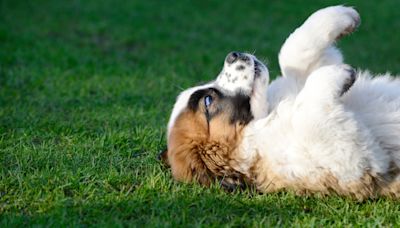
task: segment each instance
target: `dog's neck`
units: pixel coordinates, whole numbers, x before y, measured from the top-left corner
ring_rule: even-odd
[[[289,124],[285,116],[278,116],[276,112],[272,112],[268,117],[258,120],[252,121],[244,130],[243,139],[238,149],[237,156],[241,162],[240,171],[248,176],[257,186],[257,188],[265,192],[272,192],[287,187],[285,179],[278,169],[281,159],[288,145],[278,144],[278,142],[282,142],[281,138],[285,136],[285,132],[282,132],[282,125]]]

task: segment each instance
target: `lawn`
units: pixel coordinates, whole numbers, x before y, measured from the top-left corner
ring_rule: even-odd
[[[43,1],[2,0],[0,4],[0,227],[17,226],[184,226],[248,226],[263,227],[272,225],[287,226],[400,225],[400,201],[381,199],[359,202],[335,196],[327,197],[298,197],[291,193],[260,195],[249,192],[226,193],[216,186],[206,189],[194,184],[174,183],[169,172],[161,166],[155,155],[166,146],[165,138],[166,124],[176,96],[182,89],[214,78],[221,68],[225,55],[232,50],[253,52],[268,63],[271,76],[279,75],[277,56],[280,46],[288,35],[312,12],[322,7],[343,2],[322,0],[305,3],[299,0],[281,1],[149,1],[113,1],[109,0],[65,1]],[[389,71],[400,75],[400,20],[398,0],[383,0],[378,3],[371,1],[347,1],[346,4],[356,6],[362,16],[362,26],[355,34],[340,41],[347,63],[376,73]]]

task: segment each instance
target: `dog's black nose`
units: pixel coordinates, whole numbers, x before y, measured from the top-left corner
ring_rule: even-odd
[[[230,64],[235,62],[241,55],[241,53],[237,52],[232,52],[228,54],[226,58],[226,62]]]

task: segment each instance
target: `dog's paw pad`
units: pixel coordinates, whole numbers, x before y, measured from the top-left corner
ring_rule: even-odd
[[[352,67],[348,65],[344,65],[343,68],[347,73],[347,77],[344,82],[341,93],[340,94],[341,96],[348,92],[351,87],[352,87],[356,80],[356,70],[352,68]]]
[[[359,26],[361,21],[360,17],[358,13],[355,9],[351,7],[340,6],[333,6],[322,9],[316,12],[310,16],[306,23],[308,28],[313,28],[315,32],[323,34],[328,36],[328,41],[333,41],[338,39],[353,32]]]
[[[336,37],[336,40],[341,38],[353,32],[360,26],[361,22],[360,16],[359,15],[357,11],[350,7],[342,7],[343,14],[342,15],[344,23],[344,28],[340,34]]]

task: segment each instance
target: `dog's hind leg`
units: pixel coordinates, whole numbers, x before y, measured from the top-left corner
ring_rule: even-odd
[[[343,62],[342,54],[334,45],[336,40],[345,35],[350,33],[356,29],[360,22],[359,14],[352,7],[335,6],[322,9],[314,13],[304,22],[302,26],[295,30],[286,40],[280,51],[279,58],[279,63],[283,77],[295,77],[301,86],[303,86],[308,76],[312,72],[322,66],[327,65],[339,64]]]

